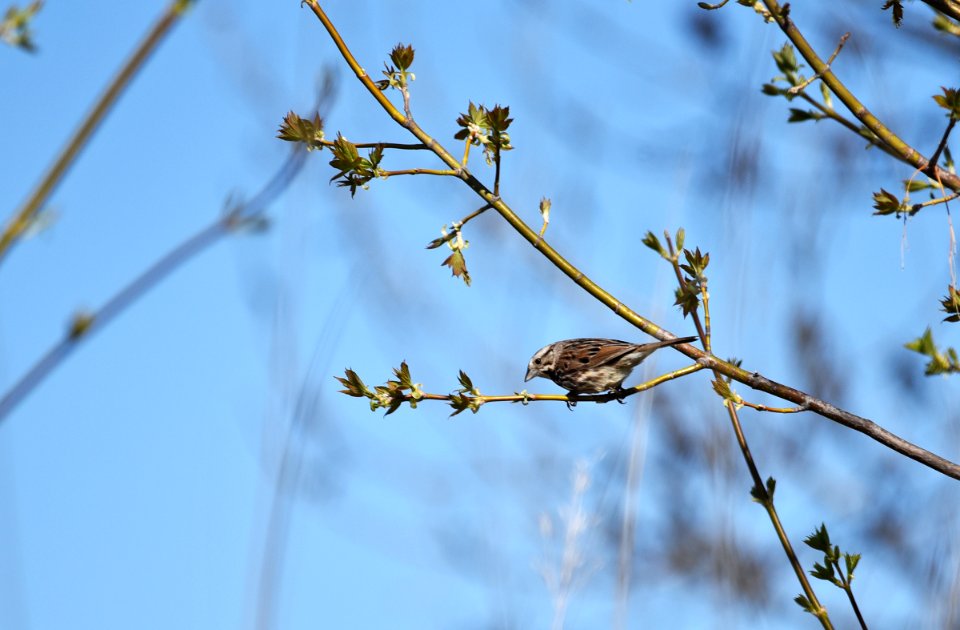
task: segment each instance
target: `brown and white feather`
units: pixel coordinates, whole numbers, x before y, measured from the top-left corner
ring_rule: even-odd
[[[559,341],[542,348],[534,354],[529,363],[525,381],[540,376],[551,380],[573,394],[590,394],[619,390],[631,371],[658,348],[695,341],[697,337],[684,337],[644,344],[635,344],[614,339],[584,338]]]

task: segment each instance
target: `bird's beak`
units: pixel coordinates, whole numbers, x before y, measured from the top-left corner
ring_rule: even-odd
[[[526,375],[524,381],[526,382],[539,375],[539,372],[535,369],[531,367],[527,369]]]

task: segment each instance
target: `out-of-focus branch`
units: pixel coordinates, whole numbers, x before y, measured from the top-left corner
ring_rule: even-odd
[[[960,3],[953,0],[921,0],[936,10],[956,20],[960,20]]]
[[[75,315],[67,333],[42,356],[0,399],[0,423],[4,420],[14,408],[63,362],[83,340],[102,328],[132,305],[162,280],[225,236],[245,228],[258,228],[265,220],[264,215],[269,206],[288,186],[305,162],[306,151],[298,145],[263,189],[248,202],[236,205],[212,223],[181,243],[124,287],[97,311]]]
[[[49,197],[65,175],[67,171],[138,70],[142,68],[150,55],[190,6],[193,0],[173,0],[104,92],[26,201],[7,224],[0,235],[0,265],[15,243],[31,225]]]

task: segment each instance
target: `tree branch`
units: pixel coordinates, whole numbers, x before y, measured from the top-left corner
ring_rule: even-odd
[[[870,112],[838,78],[825,62],[821,59],[790,18],[788,11],[784,11],[776,0],[762,0],[776,23],[791,41],[813,70],[855,117],[860,121],[883,142],[889,146],[900,160],[913,166],[932,179],[940,181],[946,186],[955,191],[960,191],[960,176],[940,168],[937,164],[925,158],[917,151],[895,134]]]
[[[248,202],[235,207],[170,251],[108,300],[97,312],[76,314],[68,331],[61,340],[56,343],[0,398],[0,422],[57,367],[63,362],[82,341],[105,326],[161,281],[221,238],[246,226],[257,224],[270,204],[289,184],[302,167],[306,158],[306,151],[296,144],[290,155],[266,186]]]
[[[413,121],[408,119],[386,98],[360,66],[316,0],[304,0],[327,30],[342,55],[357,77],[375,99],[392,118],[428,147],[452,170],[462,169],[458,175],[474,192],[490,205],[530,244],[576,284],[623,319],[642,331],[660,340],[666,340],[674,336],[626,306],[563,257],[522,220],[502,199],[491,192],[438,143]],[[824,417],[865,434],[887,447],[950,477],[960,480],[960,465],[925,450],[893,434],[871,421],[836,407],[801,391],[748,371],[700,350],[690,345],[685,345],[677,349],[704,366],[759,391],[763,391],[805,407]],[[797,31],[804,49],[816,59],[815,71],[823,71],[823,65]],[[852,98],[830,71],[823,73],[823,81],[832,81]],[[884,134],[903,144],[873,117],[866,113]],[[946,175],[960,188],[960,179],[937,168],[946,183]],[[851,108],[855,114],[866,112],[865,107]],[[779,10],[775,0],[764,0]]]

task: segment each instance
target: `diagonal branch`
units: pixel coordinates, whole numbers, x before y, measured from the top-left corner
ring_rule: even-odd
[[[343,57],[361,82],[375,99],[394,120],[427,146],[479,196],[492,207],[530,244],[576,284],[623,319],[642,331],[661,340],[671,339],[673,335],[629,308],[587,276],[552,247],[529,226],[498,196],[493,194],[434,139],[396,108],[376,86],[356,60],[333,25],[316,0],[303,0],[311,9],[326,29]],[[689,345],[676,348],[703,366],[757,390],[766,392],[804,407],[824,417],[862,433],[890,448],[950,477],[960,480],[960,465],[917,446],[884,429],[877,424],[796,389],[743,369]],[[960,180],[955,175],[936,169],[946,185],[948,177],[960,190]],[[830,71],[823,74],[824,81],[832,80],[842,87]],[[823,71],[823,62],[818,59],[815,71]],[[901,142],[880,124],[884,134]],[[803,40],[805,50],[812,53],[808,44]],[[775,0],[764,0],[776,6]],[[871,115],[872,120],[879,126],[879,122]]]
[[[51,194],[63,178],[67,171],[136,73],[141,69],[151,54],[191,4],[190,0],[173,0],[134,53],[112,81],[30,196],[0,233],[0,264],[14,244],[30,226]]]
[[[12,387],[0,396],[0,422],[88,337],[105,326],[165,278],[225,236],[247,226],[257,227],[269,205],[285,190],[305,162],[306,151],[297,145],[286,161],[262,190],[248,202],[235,207],[173,249],[124,287],[95,312],[75,315],[68,332],[45,353]]]
[[[955,0],[921,0],[937,11],[956,20],[960,20],[960,4]]]
[[[955,191],[960,191],[960,176],[940,168],[936,163],[926,158],[889,129],[861,103],[851,91],[841,82],[830,68],[818,55],[793,22],[789,15],[788,5],[780,6],[777,0],[762,0],[773,18],[814,71],[854,116],[858,119],[883,142],[890,147],[900,160],[913,166],[921,172]]]

